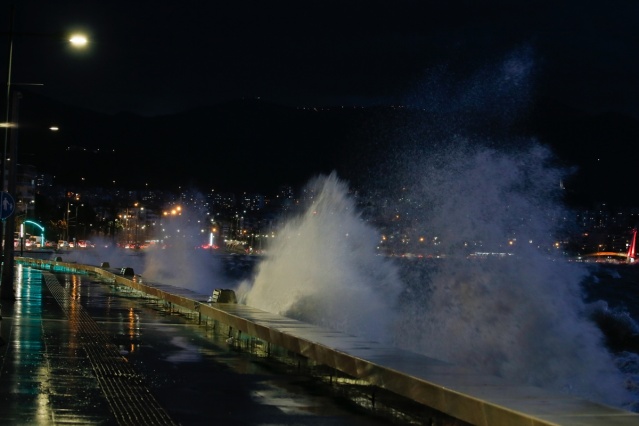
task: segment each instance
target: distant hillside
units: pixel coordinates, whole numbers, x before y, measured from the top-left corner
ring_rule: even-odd
[[[350,134],[359,121],[356,112],[324,113],[292,109],[256,102],[237,102],[200,109],[173,116],[146,117],[124,114],[109,116],[71,108],[34,96],[26,96],[21,103],[20,161],[36,165],[40,170],[53,173],[59,182],[72,182],[82,176],[101,185],[110,185],[114,180],[126,186],[140,186],[148,183],[154,187],[162,187],[194,184],[198,186],[246,190],[264,190],[277,183],[300,184],[318,173],[328,173],[345,160],[341,155],[348,147]],[[48,125],[54,123],[61,128],[58,132],[48,131]]]
[[[449,141],[458,134],[508,145],[519,138],[533,138],[552,146],[561,161],[578,167],[578,172],[569,184],[577,202],[599,199],[628,201],[628,190],[636,180],[635,166],[639,133],[639,122],[627,117],[610,115],[592,116],[548,102],[538,104],[524,117],[503,123],[493,117],[475,117],[459,114],[436,114],[420,111],[383,107],[372,108],[294,109],[257,101],[239,101],[197,109],[177,115],[157,117],[143,117],[129,114],[105,115],[64,105],[31,93],[24,93],[20,106],[19,162],[34,165],[42,172],[53,173],[58,183],[73,185],[85,177],[86,184],[129,187],[169,188],[194,184],[203,189],[272,192],[280,184],[302,185],[317,174],[335,171],[355,185],[367,185],[382,177],[385,172],[401,165],[396,162],[398,152]],[[47,129],[53,123],[61,128],[57,133]]]

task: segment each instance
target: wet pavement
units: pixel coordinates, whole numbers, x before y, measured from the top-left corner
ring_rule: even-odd
[[[211,330],[182,315],[170,313],[151,302],[88,275],[54,274],[18,265],[16,269],[16,301],[2,301],[0,328],[0,425],[54,425],[58,424],[123,425],[188,425],[211,424],[240,425],[371,425],[392,423],[362,411],[346,399],[330,392],[325,385],[310,377],[293,374],[274,362],[239,351]]]

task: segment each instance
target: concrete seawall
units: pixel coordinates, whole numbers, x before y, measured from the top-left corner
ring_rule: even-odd
[[[230,338],[240,340],[249,338],[260,344],[266,352],[281,350],[289,351],[320,365],[327,366],[371,385],[391,392],[457,419],[475,425],[594,425],[639,425],[639,414],[565,395],[553,393],[538,388],[510,383],[494,376],[480,374],[446,362],[298,321],[240,304],[207,302],[204,297],[144,282],[127,270],[27,258],[16,258],[16,262],[30,267],[56,272],[83,273],[92,274],[160,300],[174,309],[184,309],[199,322],[214,322],[224,327]]]

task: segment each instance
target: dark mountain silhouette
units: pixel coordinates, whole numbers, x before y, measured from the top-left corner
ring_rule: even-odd
[[[578,170],[568,184],[574,202],[585,203],[600,201],[636,204],[627,190],[634,184],[639,122],[629,117],[611,114],[594,116],[547,100],[537,103],[525,117],[504,123],[489,116],[462,114],[437,114],[405,108],[377,107],[363,108],[296,109],[256,100],[242,100],[196,109],[176,115],[147,117],[130,114],[107,115],[68,106],[32,93],[23,92],[19,110],[19,163],[35,165],[40,172],[53,174],[57,183],[68,185],[79,184],[84,177],[84,185],[132,188],[171,188],[193,185],[204,190],[273,192],[280,184],[302,185],[316,175],[333,171],[356,186],[370,184],[394,167],[400,167],[394,154],[414,146],[442,143],[461,133],[474,137],[506,144],[518,138],[534,138],[552,147],[561,162]],[[61,129],[57,132],[50,131],[49,126],[55,124]]]
[[[328,173],[345,160],[341,154],[347,146],[350,130],[359,120],[353,118],[354,113],[329,113],[287,108],[255,101],[241,101],[194,110],[174,116],[144,117],[130,114],[104,115],[62,105],[34,95],[24,95],[20,107],[19,162],[34,165],[41,171],[53,174],[58,182],[72,183],[82,177],[101,186],[117,185],[138,187],[146,184],[155,187],[192,185],[250,191],[264,190],[277,183],[299,184],[318,173]],[[50,123],[60,127],[58,133],[48,130]]]

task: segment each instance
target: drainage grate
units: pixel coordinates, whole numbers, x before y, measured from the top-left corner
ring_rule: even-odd
[[[54,275],[48,272],[43,272],[43,279],[52,294],[70,321],[71,329],[77,336],[90,361],[99,384],[108,402],[115,417],[120,425],[133,425],[137,426],[142,424],[165,425],[177,425],[160,405],[144,383],[144,378],[135,371],[125,358],[121,356],[116,345],[101,330],[95,321],[91,318],[78,301],[72,298],[62,286]]]

